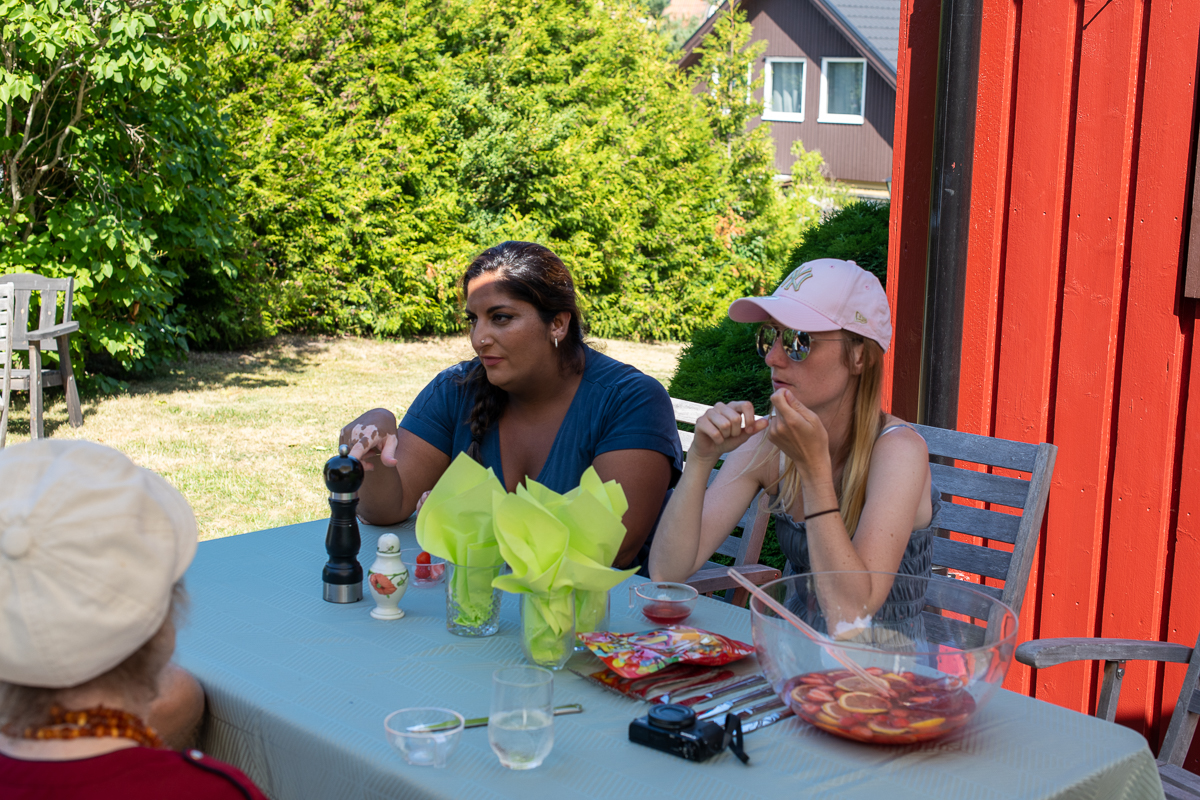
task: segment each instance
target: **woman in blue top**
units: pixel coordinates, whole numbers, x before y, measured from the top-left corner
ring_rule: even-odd
[[[885,575],[860,572],[930,574],[933,532],[941,498],[932,483],[925,442],[911,426],[881,410],[882,360],[891,338],[890,310],[879,280],[852,262],[823,258],[799,266],[770,297],[738,299],[728,314],[738,322],[761,322],[757,349],[772,371],[772,416],[758,419],[750,402],[718,403],[698,421],[686,471],[662,517],[648,566],[655,580],[684,580],[708,560],[761,488],[773,496],[777,535],[792,572],[860,571],[856,574],[817,582],[814,590],[828,616],[855,629],[862,618],[918,624],[922,598],[907,595]],[[722,457],[725,462],[710,488],[705,485],[711,470]],[[803,615],[809,596],[791,598]]]
[[[363,460],[367,473],[359,495],[358,514],[365,522],[383,525],[405,520],[457,455],[464,451],[494,471],[509,492],[529,477],[560,493],[576,488],[584,471],[592,465],[603,480],[617,480],[630,503],[624,518],[627,533],[614,565],[623,567],[644,561],[643,548],[654,527],[668,491],[680,474],[682,455],[669,396],[656,380],[587,346],[572,278],[560,259],[547,248],[533,243],[505,242],[483,252],[472,262],[462,279],[472,346],[478,357],[443,371],[419,394],[397,427],[395,416],[387,409],[373,409],[343,428],[341,441],[352,444],[351,454]]]

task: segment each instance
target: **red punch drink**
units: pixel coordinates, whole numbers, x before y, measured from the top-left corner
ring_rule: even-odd
[[[642,609],[643,615],[652,622],[661,625],[669,625],[679,623],[686,619],[690,614],[691,610],[689,604],[683,603],[659,602],[651,602],[645,604]]]
[[[976,708],[975,700],[958,678],[947,676],[929,677],[910,672],[892,673],[872,666],[868,672],[887,681],[891,691],[885,693],[879,687],[847,670],[836,670],[810,673],[793,678],[785,684],[783,695],[796,715],[818,728],[842,737],[877,744],[905,744],[936,738],[964,724]]]

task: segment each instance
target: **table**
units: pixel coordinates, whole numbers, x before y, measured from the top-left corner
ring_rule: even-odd
[[[631,743],[627,738],[628,721],[645,713],[646,705],[605,691],[566,671],[555,675],[555,704],[581,702],[586,713],[556,718],[554,749],[541,768],[519,773],[502,768],[488,746],[486,729],[464,730],[459,749],[445,769],[409,766],[385,741],[382,722],[386,713],[405,706],[445,705],[472,717],[488,714],[491,673],[497,666],[524,663],[517,637],[517,598],[505,596],[499,634],[483,639],[459,638],[446,632],[443,587],[409,588],[401,603],[405,619],[385,622],[370,618],[373,600],[338,606],[320,599],[326,522],[322,520],[202,543],[186,578],[192,608],[178,638],[177,660],[202,682],[211,713],[202,736],[204,750],[243,769],[273,800],[357,798],[567,799],[706,798],[860,797],[881,798],[1126,798],[1163,796],[1154,761],[1143,737],[1129,729],[1003,690],[961,731],[929,744],[887,748],[839,740],[791,718],[745,737],[752,763],[747,768],[727,752],[699,765]],[[703,597],[688,623],[748,641],[749,613]],[[386,528],[363,527],[362,563],[370,565],[379,532],[397,532],[404,547],[416,545],[411,524]],[[646,623],[629,615],[623,585],[612,594],[612,630],[642,630]]]

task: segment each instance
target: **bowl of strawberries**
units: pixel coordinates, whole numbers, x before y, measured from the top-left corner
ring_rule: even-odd
[[[409,568],[412,585],[419,587],[428,587],[443,583],[445,568],[445,559],[435,556],[418,547],[401,550],[401,557],[405,564]]]
[[[1000,687],[1011,663],[1016,643],[1017,617],[1011,609],[974,584],[946,577],[857,572],[824,572],[785,577],[761,587],[773,603],[751,597],[752,633],[760,665],[775,691],[800,719],[832,735],[867,743],[889,745],[909,744],[937,738],[966,725]],[[884,605],[871,612],[847,598],[862,597],[867,586],[889,589]]]

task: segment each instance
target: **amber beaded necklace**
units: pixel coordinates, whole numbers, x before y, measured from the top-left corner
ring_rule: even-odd
[[[50,710],[51,724],[42,726],[26,728],[22,735],[24,739],[40,740],[90,738],[123,738],[132,740],[145,747],[161,748],[165,745],[159,735],[138,717],[126,711],[99,706],[75,711],[68,711],[56,706]]]

